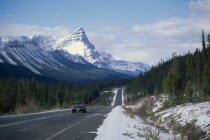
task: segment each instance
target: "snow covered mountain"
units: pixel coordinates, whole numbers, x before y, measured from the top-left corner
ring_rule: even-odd
[[[35,36],[31,38],[25,37],[26,36],[16,37],[17,38],[12,37],[0,38],[0,63],[5,63],[20,66],[26,67],[36,74],[50,77],[58,80],[62,80],[74,82],[96,81],[97,80],[107,80],[116,79],[127,78],[130,76],[125,75],[112,71],[98,68],[91,64],[80,55],[75,55],[71,54],[64,50],[53,50],[53,44],[48,38],[40,36]]]
[[[46,75],[60,80],[69,80],[70,78],[76,80],[81,78],[82,79],[96,80],[98,78],[98,80],[106,78],[107,74],[116,75],[113,77],[123,77],[128,74],[136,77],[140,73],[144,72],[144,70],[151,68],[147,65],[142,63],[135,63],[119,60],[115,60],[112,55],[104,52],[98,52],[95,47],[88,39],[83,28],[79,28],[71,34],[65,37],[60,39],[50,36],[46,36],[40,35],[29,38],[25,36],[15,37],[0,37],[0,63],[8,63],[14,65],[20,65],[26,67],[36,74],[42,75]],[[104,72],[103,76],[99,78],[95,75],[101,75],[102,72]],[[121,74],[115,72],[117,72],[123,73]],[[86,76],[83,74],[89,74]]]
[[[95,46],[91,43],[90,42],[87,37],[82,27],[75,31],[70,35],[62,39],[58,40],[58,42],[54,48],[54,49],[59,50],[64,50],[70,53],[71,54],[75,55],[79,55],[81,56],[90,63],[100,68],[110,69],[109,65],[107,65],[104,61],[102,56],[96,51]]]
[[[146,64],[140,62],[136,63],[138,62],[129,62],[122,60],[117,60],[113,58],[111,54],[103,52],[100,52],[100,53],[103,58],[104,61],[105,59],[107,64],[108,63],[111,68],[111,70],[114,70],[118,72],[129,74],[135,76],[136,76],[141,73],[142,73],[146,70],[149,70],[150,68],[150,66]]]
[[[64,50],[74,55],[79,55],[81,56],[90,63],[100,68],[103,68],[111,70],[136,76],[140,73],[144,72],[146,68],[146,70],[150,69],[150,66],[146,64],[142,63],[136,63],[119,60],[115,60],[110,54],[104,52],[100,52],[100,54],[95,48],[95,47],[88,39],[83,28],[81,27],[75,31],[70,35],[64,38],[59,40],[55,46],[54,49],[60,50]]]

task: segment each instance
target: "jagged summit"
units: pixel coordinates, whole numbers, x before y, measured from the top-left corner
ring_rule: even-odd
[[[69,37],[73,40],[78,41],[84,41],[88,40],[84,30],[81,26],[80,28],[79,28],[72,33]]]
[[[73,32],[77,32],[84,31],[83,27],[79,27],[78,29]]]
[[[103,63],[102,57],[100,57],[100,54],[95,50],[95,46],[91,43],[90,42],[87,37],[83,28],[81,27],[76,30],[69,36],[66,37],[58,42],[55,48],[56,49],[61,49],[66,51],[70,53],[71,54],[76,55],[76,54],[81,56],[85,58],[89,63],[94,64],[96,63],[101,66],[98,67],[102,67],[102,64],[100,63]]]

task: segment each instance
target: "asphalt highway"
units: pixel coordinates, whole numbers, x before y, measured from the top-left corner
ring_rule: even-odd
[[[87,107],[87,113],[77,112],[79,113],[71,113],[71,109],[49,112],[37,113],[20,115],[2,116],[0,118],[0,140],[68,140],[93,140],[97,135],[97,128],[102,124],[104,119],[106,118],[108,113],[116,106],[122,104],[122,89],[118,89],[115,101],[114,106],[103,106]]]

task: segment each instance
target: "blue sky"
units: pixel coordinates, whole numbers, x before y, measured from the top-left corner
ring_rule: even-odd
[[[187,8],[187,0],[102,0],[39,0],[0,0],[0,20],[5,21],[10,23],[21,24],[33,25],[44,26],[49,26],[51,27],[61,25],[66,26],[70,26],[76,28],[79,26],[83,26],[111,24],[125,26],[130,26],[134,25],[138,23],[150,23],[159,20],[166,19],[172,17],[183,17],[187,15],[187,12],[183,10]]]
[[[201,32],[203,29],[206,33],[210,33],[210,0],[0,0],[0,36],[17,36],[24,35],[30,37],[37,34],[52,35],[58,37],[64,37],[81,26],[84,28],[89,39],[95,46],[98,51],[104,51],[112,54],[114,58],[135,62],[143,62],[152,65],[156,64],[161,58],[165,59],[171,56],[173,52],[175,52],[182,55],[189,51],[193,52],[197,48],[201,48]]]

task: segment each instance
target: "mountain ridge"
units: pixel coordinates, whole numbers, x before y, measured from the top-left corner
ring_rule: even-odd
[[[0,63],[6,63],[14,65],[19,65],[24,66],[28,68],[36,74],[41,75],[45,75],[53,78],[58,80],[62,80],[78,82],[83,81],[90,80],[97,80],[121,78],[127,78],[131,77],[136,76],[140,73],[143,73],[145,68],[149,69],[148,65],[141,63],[133,63],[125,61],[119,60],[114,59],[111,54],[106,53],[98,52],[93,44],[89,41],[83,28],[81,27],[75,31],[71,34],[63,38],[59,39],[51,36],[37,35],[30,38],[25,36],[13,37],[0,37]]]
[[[44,50],[43,46],[39,46],[36,40],[31,39],[23,37],[21,37],[14,39],[1,42],[0,53],[0,63],[6,63],[14,65],[18,65],[26,67],[36,74],[50,77],[57,80],[67,81],[77,83],[88,81],[114,80],[132,77],[127,75],[122,74],[112,71],[104,69],[101,69],[89,63],[80,56],[70,54],[62,50]],[[76,58],[79,62],[74,62]]]
[[[150,69],[150,66],[146,64],[139,62],[141,63],[133,62],[128,62],[124,60],[117,60],[112,57],[112,55],[104,52],[98,52],[95,47],[89,40],[85,33],[84,29],[81,27],[76,30],[70,35],[58,41],[59,42],[55,45],[54,49],[65,50],[74,55],[76,54],[80,55],[85,58],[88,62],[100,68],[103,68],[116,71],[122,73],[130,74],[136,76],[140,73],[142,73],[146,70]],[[128,68],[131,67],[133,68]]]

